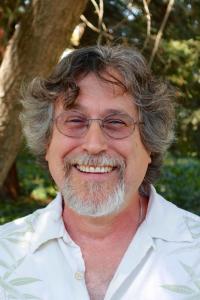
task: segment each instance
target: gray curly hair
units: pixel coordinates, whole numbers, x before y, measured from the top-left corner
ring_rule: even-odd
[[[111,82],[120,86],[127,92],[133,96],[133,100],[138,109],[140,120],[145,124],[139,126],[140,133],[142,141],[147,150],[151,153],[151,163],[148,167],[144,180],[140,188],[140,192],[144,194],[148,194],[150,185],[158,177],[164,153],[171,143],[173,139],[174,119],[174,105],[172,100],[173,90],[167,84],[156,79],[151,73],[144,59],[138,51],[122,46],[116,46],[112,47],[104,46],[93,46],[75,50],[60,61],[48,78],[36,78],[31,82],[26,91],[22,100],[23,110],[20,116],[24,133],[27,139],[28,145],[31,150],[36,156],[40,163],[46,164],[45,157],[45,153],[51,138],[53,123],[54,103],[61,96],[63,100],[64,109],[68,109],[73,106],[79,93],[79,88],[77,84],[78,79],[82,78],[91,72],[95,74],[102,80]],[[121,75],[122,81],[110,74],[108,70],[116,70]],[[110,75],[109,80],[103,76],[105,73]]]

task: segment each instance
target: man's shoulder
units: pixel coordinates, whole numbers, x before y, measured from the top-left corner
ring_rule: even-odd
[[[25,216],[17,218],[0,226],[0,240],[2,237],[2,233],[4,236],[5,232],[7,234],[11,234],[11,233],[16,231],[29,229],[30,230],[32,228],[34,221],[38,215],[42,214],[46,209],[48,207],[43,207],[45,208],[40,208]]]
[[[45,208],[37,210],[33,213],[0,226],[0,276],[1,280],[0,289],[0,300],[2,296],[5,299],[9,298],[16,299],[37,299],[41,299],[41,298],[29,295],[27,295],[31,293],[35,294],[35,290],[30,289],[26,292],[26,285],[33,283],[40,282],[38,275],[35,273],[34,264],[30,258],[32,243],[35,238],[36,234],[36,228],[38,221],[43,215],[46,209]],[[28,298],[25,297],[26,294]]]
[[[182,215],[193,238],[193,240],[197,241],[197,239],[199,243],[200,239],[200,216],[197,215],[193,213],[180,208],[178,208],[180,212],[181,216]]]
[[[26,216],[21,218],[16,219],[10,222],[0,226],[0,257],[10,258],[14,256],[18,259],[22,256],[26,256],[32,249],[42,243],[54,236],[58,235],[59,229],[62,222],[61,218],[62,214],[62,210],[61,199],[58,193],[56,198],[52,201],[45,207],[41,208]]]
[[[182,208],[178,206],[172,202],[169,201],[165,199],[164,199],[161,195],[162,201],[164,204],[165,208],[167,208],[171,207],[172,210],[177,214],[178,214],[184,218],[182,219],[191,219],[195,221],[200,222],[200,216],[194,213]]]
[[[37,210],[25,216],[17,218],[4,224],[0,225],[0,238],[2,237],[1,234],[1,233],[6,232],[11,232],[16,229],[18,230],[19,229],[23,228],[27,223],[27,221],[31,220],[34,213],[38,211]]]
[[[169,242],[179,243],[199,243],[200,239],[200,217],[195,214],[178,207],[174,203],[170,202],[165,199],[152,188],[149,211],[147,218],[148,229],[152,236],[156,238],[156,237]]]
[[[176,214],[177,216],[177,228],[174,228],[174,232],[178,233],[177,234],[178,240],[180,237],[180,242],[181,240],[181,236],[185,237],[188,236],[188,241],[186,240],[188,242],[192,245],[200,249],[200,217],[196,214],[179,207],[174,204],[170,202],[170,204],[168,201],[167,206],[170,205],[171,207],[171,212],[173,211],[175,216]],[[175,222],[174,225],[176,224]]]
[[[169,206],[171,208],[170,210],[170,214],[173,210],[174,214],[175,214],[180,217],[183,221],[184,223],[185,221],[187,225],[190,230],[191,228],[190,224],[191,225],[193,224],[192,228],[198,229],[199,231],[199,239],[200,237],[200,216],[194,213],[184,209],[180,207],[179,207],[173,203],[168,201],[165,198],[164,201],[164,205],[167,212],[167,207],[169,210]],[[196,223],[196,227],[195,225]]]
[[[27,254],[31,242],[34,234],[34,229],[36,221],[39,215],[43,213],[45,211],[45,207],[44,209],[39,209],[28,215],[27,216],[16,219],[10,222],[0,226],[0,257],[6,260],[7,259],[15,258],[16,259]]]

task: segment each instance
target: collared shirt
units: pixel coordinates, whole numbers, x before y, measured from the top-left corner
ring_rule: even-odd
[[[108,287],[104,300],[182,300],[200,300],[200,218],[175,206],[164,199],[152,188],[147,214],[145,219],[138,229]],[[29,216],[11,222],[0,227],[0,300],[22,299],[49,300],[90,300],[85,282],[85,264],[79,246],[73,242],[65,228],[62,217],[62,199],[59,193],[55,199],[46,208],[38,210]]]

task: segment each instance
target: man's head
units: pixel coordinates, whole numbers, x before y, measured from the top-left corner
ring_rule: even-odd
[[[81,194],[83,199],[90,193],[90,199],[99,193],[98,203],[102,203],[102,198],[125,193],[131,197],[139,189],[141,194],[148,195],[150,185],[158,176],[162,158],[173,137],[173,128],[174,112],[169,89],[165,84],[158,81],[153,78],[142,56],[137,52],[129,48],[119,47],[102,47],[94,46],[73,51],[57,65],[50,77],[46,79],[34,79],[23,102],[24,110],[21,118],[29,146],[42,162],[48,162],[50,173],[61,190],[68,193],[67,197],[76,197]],[[121,205],[118,195],[116,205],[116,209]],[[76,129],[74,134],[74,127],[69,127],[71,123],[76,124]],[[67,179],[67,189],[63,185],[66,177]],[[94,171],[94,167],[103,167]],[[82,126],[77,129],[77,123]],[[85,189],[80,189],[82,184]],[[124,122],[124,126],[119,125]]]

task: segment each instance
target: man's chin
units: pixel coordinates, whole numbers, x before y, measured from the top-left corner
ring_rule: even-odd
[[[124,185],[120,184],[113,190],[107,190],[101,185],[93,184],[90,189],[85,191],[81,190],[77,191],[69,184],[65,184],[62,190],[62,194],[66,205],[75,212],[80,215],[93,217],[97,217],[110,215],[118,212],[124,201]]]

